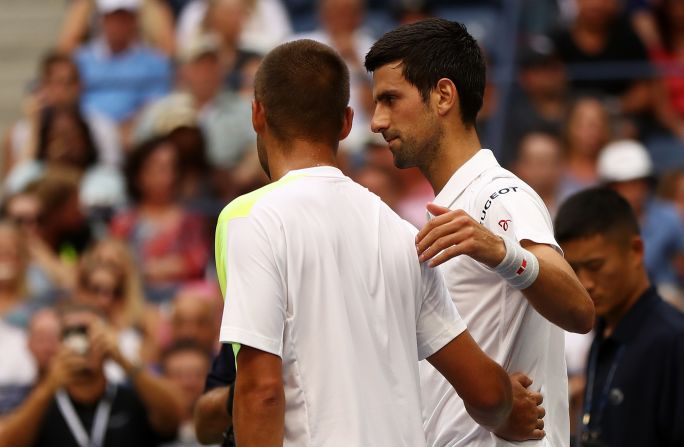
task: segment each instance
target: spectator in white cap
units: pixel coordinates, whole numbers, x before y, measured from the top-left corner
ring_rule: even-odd
[[[674,207],[670,204],[656,199],[653,193],[654,179],[653,163],[647,150],[640,142],[629,140],[621,140],[608,144],[602,151],[598,161],[598,171],[601,181],[622,195],[630,204],[638,218],[645,247],[644,261],[650,277],[661,293],[670,296],[674,293],[681,293],[684,276],[684,223]]]
[[[161,136],[167,134],[184,121],[186,125],[198,125],[202,130],[206,139],[208,160],[212,166],[227,169],[234,167],[254,144],[255,135],[251,125],[251,106],[247,100],[223,88],[223,71],[219,58],[219,42],[211,35],[202,35],[189,40],[179,49],[178,56],[180,64],[180,83],[177,90],[163,98],[149,105],[142,113],[135,129],[135,140],[142,141],[156,135]]]
[[[78,50],[74,56],[82,75],[84,87],[83,106],[89,110],[94,110],[125,126],[130,123],[142,106],[148,102],[166,94],[170,88],[171,80],[171,68],[169,59],[159,52],[142,44],[139,39],[138,28],[138,13],[142,0],[97,0],[96,4],[101,26],[101,35]]]

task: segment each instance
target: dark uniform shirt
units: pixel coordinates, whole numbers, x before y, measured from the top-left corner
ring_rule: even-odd
[[[176,434],[163,435],[156,432],[151,426],[148,419],[148,412],[133,389],[126,387],[117,387],[108,421],[104,442],[104,447],[152,447],[174,439]],[[56,400],[53,400],[40,426],[36,427],[39,432],[37,440],[33,447],[79,447],[77,442],[58,406]],[[73,407],[86,432],[91,433],[98,402],[91,404],[82,404],[72,401]]]
[[[684,446],[684,315],[661,299],[654,288],[649,288],[621,320],[609,337],[603,338],[604,321],[598,321],[597,334],[592,344],[587,374],[588,381],[585,393],[585,410],[590,413],[588,431],[598,433],[598,442],[589,445],[602,445],[616,447],[680,447]],[[607,383],[613,369],[612,380]]]

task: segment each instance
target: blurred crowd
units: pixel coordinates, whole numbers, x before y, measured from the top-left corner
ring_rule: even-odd
[[[26,411],[27,401],[41,381],[67,382],[56,365],[69,365],[61,350],[63,333],[78,312],[97,315],[92,331],[115,344],[102,342],[102,373],[109,383],[130,383],[139,366],[160,389],[160,395],[138,397],[146,412],[165,402],[164,390],[171,390],[178,416],[148,426],[167,445],[196,445],[191,417],[217,346],[222,302],[213,267],[213,230],[219,212],[227,202],[268,182],[257,160],[250,112],[254,75],[265,52],[283,41],[307,37],[333,46],[350,66],[354,128],[340,149],[340,163],[347,174],[377,194],[402,216],[419,227],[426,221],[425,206],[434,196],[429,185],[416,170],[396,170],[383,138],[370,132],[369,118],[373,113],[372,80],[363,67],[363,58],[376,38],[395,26],[435,15],[464,22],[482,44],[490,63],[490,77],[478,127],[485,146],[495,141],[498,160],[537,190],[552,214],[571,193],[599,184],[609,184],[628,200],[639,218],[646,247],[645,262],[652,280],[667,299],[684,309],[684,0],[367,0],[70,0],[56,45],[39,62],[23,104],[23,114],[5,131],[1,150],[0,303],[0,418]],[[588,340],[572,337],[567,344],[569,373],[581,387]],[[511,20],[512,3],[522,8],[513,28],[499,25]],[[504,43],[514,40],[515,55],[507,56]],[[515,36],[501,35],[508,29],[516,29]]]

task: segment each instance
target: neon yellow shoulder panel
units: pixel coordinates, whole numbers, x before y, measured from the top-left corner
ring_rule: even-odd
[[[223,299],[225,300],[227,275],[225,259],[225,242],[227,239],[228,223],[235,218],[244,217],[248,216],[256,203],[267,194],[297,179],[304,177],[304,175],[292,175],[284,178],[235,199],[228,204],[222,211],[219,216],[217,223],[215,239],[215,256],[217,275]]]

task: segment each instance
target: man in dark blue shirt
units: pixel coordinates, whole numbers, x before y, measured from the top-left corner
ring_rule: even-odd
[[[195,416],[196,433],[199,441],[204,444],[219,443],[223,446],[230,447],[234,446],[232,430],[232,386],[235,382],[236,373],[234,356],[231,344],[222,344],[219,354],[215,358],[205,383],[205,392],[200,398],[196,405]]]
[[[637,221],[628,203],[612,190],[600,188],[583,191],[570,198],[563,204],[556,217],[556,237],[572,267],[594,301],[598,320],[588,362],[581,440],[583,446],[641,447],[646,446],[672,447],[684,445],[684,315],[662,300],[651,284],[644,265],[644,248]]]

